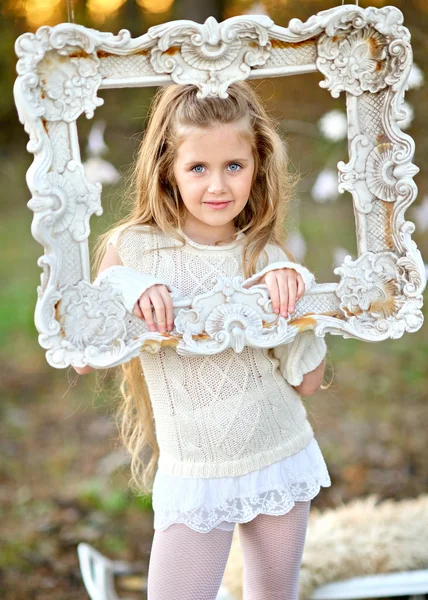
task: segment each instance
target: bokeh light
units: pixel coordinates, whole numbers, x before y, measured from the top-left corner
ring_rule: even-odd
[[[43,25],[54,25],[61,19],[61,0],[8,0],[1,9],[4,14],[20,18],[24,17],[30,27],[35,29]]]
[[[170,10],[175,0],[137,0],[137,4],[144,10],[151,13],[162,13],[166,12]]]
[[[86,5],[88,13],[92,21],[97,24],[101,24],[108,18],[115,17],[117,12],[126,1],[127,0],[88,0]]]

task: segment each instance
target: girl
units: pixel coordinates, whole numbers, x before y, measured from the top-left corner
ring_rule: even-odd
[[[213,356],[179,356],[173,347],[163,347],[156,355],[145,352],[122,366],[124,377],[121,389],[125,401],[119,410],[123,440],[131,454],[132,481],[138,490],[148,491],[157,465],[153,484],[154,534],[148,572],[148,600],[214,600],[219,590],[231,545],[235,523],[239,523],[244,563],[244,600],[295,600],[311,499],[324,487],[332,484],[300,396],[310,396],[323,382],[326,342],[307,330],[290,343],[270,350],[245,347],[241,354],[230,349]],[[247,81],[230,84],[227,98],[197,98],[197,86],[172,84],[156,91],[134,173],[135,199],[131,214],[97,241],[96,260],[100,264],[94,285],[105,279],[122,294],[126,308],[145,321],[150,331],[173,332],[175,314],[170,292],[178,291],[183,298],[211,290],[217,276],[244,276],[244,286],[266,284],[274,311],[289,319],[297,302],[315,281],[313,275],[302,266],[290,261],[284,249],[283,219],[291,188],[284,145],[269,115]],[[147,446],[154,451],[146,467],[141,454]],[[90,367],[76,369],[80,374],[92,371]]]

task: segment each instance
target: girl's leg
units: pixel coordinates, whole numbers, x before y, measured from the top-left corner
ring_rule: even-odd
[[[296,502],[295,506],[287,513],[280,516],[259,514],[252,521],[239,524],[239,535],[243,556],[244,567],[243,580],[243,600],[298,600],[298,582],[305,541],[311,500],[303,502]]]
[[[215,600],[219,590],[230,551],[234,531],[228,531],[216,528],[207,533],[200,533],[195,531],[183,524],[174,524],[163,530],[155,530],[150,555],[147,588],[148,600]]]

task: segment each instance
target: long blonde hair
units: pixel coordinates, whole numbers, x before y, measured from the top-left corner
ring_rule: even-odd
[[[247,204],[235,220],[235,229],[246,233],[243,248],[243,267],[245,278],[255,273],[257,262],[267,243],[273,243],[285,250],[285,216],[296,178],[290,175],[287,166],[287,154],[284,142],[277,131],[277,126],[248,82],[233,82],[227,89],[228,95],[226,99],[215,97],[197,98],[198,87],[191,84],[172,84],[159,88],[153,98],[148,116],[148,122],[129,181],[129,195],[132,199],[132,205],[128,215],[107,231],[98,237],[94,247],[93,272],[97,273],[106,249],[107,239],[116,231],[135,225],[155,225],[168,235],[186,243],[177,230],[183,222],[186,209],[182,201],[173,170],[176,153],[186,134],[186,127],[209,128],[218,124],[242,124],[242,135],[251,144],[254,160],[254,171],[251,190]],[[120,389],[123,398],[117,410],[118,426],[122,440],[131,455],[131,472],[130,485],[137,492],[151,492],[159,451],[154,430],[153,411],[139,357],[121,365],[123,376]],[[141,454],[148,449],[153,450],[150,460],[146,465]]]

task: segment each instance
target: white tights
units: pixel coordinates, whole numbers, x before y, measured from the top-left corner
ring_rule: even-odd
[[[199,533],[183,524],[173,524],[165,530],[155,530],[150,556],[148,578],[148,600],[215,600],[219,590],[230,551],[234,530],[228,531],[216,528],[207,533]],[[251,521],[239,524],[240,529],[239,534],[243,555],[244,570],[243,575],[243,600],[298,600],[298,581],[305,540],[311,500],[297,503],[286,515],[278,516],[259,514]]]

